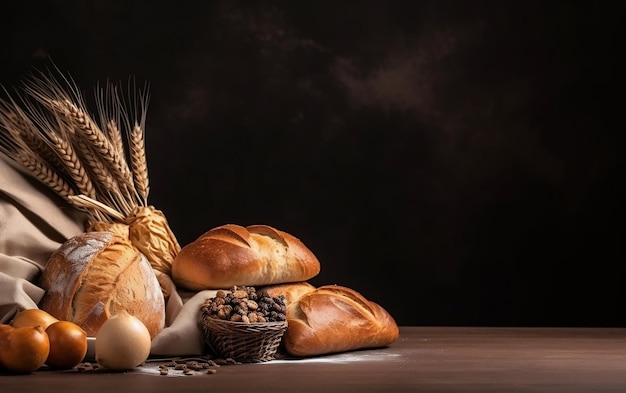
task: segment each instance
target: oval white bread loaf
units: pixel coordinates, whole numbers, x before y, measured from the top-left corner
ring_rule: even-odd
[[[258,286],[282,283],[305,281],[317,275],[320,270],[320,264],[316,256],[297,238],[289,234],[266,225],[254,225],[245,227],[232,224],[228,224],[211,229],[192,242],[184,246],[176,256],[172,264],[172,279],[178,286],[192,290],[199,290],[229,288],[233,286]]]
[[[399,329],[394,319],[383,307],[367,299],[355,290],[337,285],[325,285],[313,290],[298,284],[293,289],[287,285],[265,288],[273,296],[283,294],[292,298],[287,304],[287,315],[288,327],[283,339],[284,348],[289,355],[297,357],[306,357],[369,348],[374,348],[388,346],[399,338]]]
[[[82,327],[89,336],[96,336],[102,324],[112,316],[123,310],[137,317],[145,324],[153,338],[165,327],[165,301],[159,282],[149,262],[127,239],[109,232],[87,232],[69,239],[51,255],[42,274],[40,282],[42,288],[46,291],[39,307],[59,319],[73,322]]]

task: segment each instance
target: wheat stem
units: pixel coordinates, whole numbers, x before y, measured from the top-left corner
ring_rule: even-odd
[[[108,206],[92,198],[82,194],[78,195],[74,195],[69,197],[75,205],[80,206],[91,209],[94,209],[98,212],[104,213],[114,219],[121,221],[125,219],[124,215]]]

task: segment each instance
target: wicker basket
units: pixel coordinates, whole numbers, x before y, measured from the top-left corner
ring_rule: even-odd
[[[216,355],[225,358],[230,358],[243,363],[266,362],[274,359],[282,338],[287,328],[287,322],[272,322],[254,323],[234,322],[213,318],[203,311],[201,322],[205,341]]]

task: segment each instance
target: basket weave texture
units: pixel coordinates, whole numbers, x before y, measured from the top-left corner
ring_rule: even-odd
[[[216,354],[224,358],[230,358],[243,363],[250,363],[270,361],[274,359],[288,325],[286,321],[278,322],[247,323],[241,322],[233,322],[212,317],[203,311],[201,323],[205,341]]]

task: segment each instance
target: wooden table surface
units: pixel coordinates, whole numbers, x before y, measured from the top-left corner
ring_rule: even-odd
[[[214,375],[199,371],[190,376],[172,369],[167,376],[159,375],[160,360],[156,359],[130,372],[111,373],[101,369],[94,371],[57,371],[43,370],[27,375],[0,374],[0,392],[82,392],[168,392],[172,393],[215,392],[277,393],[330,392],[582,392],[626,392],[626,328],[527,328],[401,327],[399,340],[389,347],[297,360],[275,360],[267,363],[230,365],[220,366]]]

